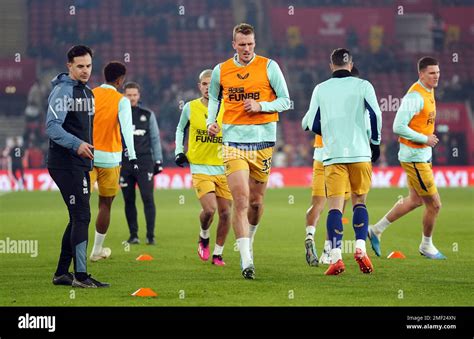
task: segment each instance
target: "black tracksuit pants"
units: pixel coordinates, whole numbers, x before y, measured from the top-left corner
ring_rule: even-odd
[[[87,269],[86,265],[87,257],[88,229],[91,217],[90,208],[90,183],[89,172],[83,170],[49,169],[49,172],[59,189],[69,212],[69,221],[63,236],[60,256],[56,272],[56,276],[64,274],[68,272],[72,259],[74,262],[74,273],[87,274]]]
[[[135,174],[130,165],[124,162],[121,171],[120,183],[125,203],[125,213],[131,237],[138,237],[138,225],[136,203],[136,183],[138,185],[143,203],[146,222],[147,231],[146,235],[149,240],[154,238],[156,211],[153,192],[154,188],[154,179],[153,170],[154,164],[151,160],[146,162],[139,162],[139,173]]]

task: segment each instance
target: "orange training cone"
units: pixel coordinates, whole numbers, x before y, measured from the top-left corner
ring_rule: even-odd
[[[394,251],[390,253],[387,257],[387,258],[392,259],[396,258],[399,259],[405,259],[406,257],[402,252],[398,251]]]
[[[143,255],[139,255],[136,259],[138,261],[148,261],[153,260],[153,257],[147,254],[141,254]]]
[[[141,288],[131,294],[132,296],[145,297],[157,297],[157,293],[155,292],[150,288]]]
[[[344,217],[343,216],[342,221],[343,225],[345,225],[349,223],[349,219]]]

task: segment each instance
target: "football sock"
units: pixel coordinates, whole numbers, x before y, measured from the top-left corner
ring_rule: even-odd
[[[331,249],[340,248],[342,244],[341,243],[343,235],[342,212],[336,209],[333,209],[329,211],[327,219],[327,230],[330,240],[332,243]]]
[[[242,263],[241,264],[243,269],[247,268],[250,264],[253,264],[253,262],[250,255],[250,238],[240,238],[236,240],[239,248]]]
[[[384,217],[377,222],[372,228],[376,234],[376,235],[380,236],[387,227],[391,224],[386,217],[385,215]]]
[[[331,249],[331,241],[329,240],[325,240],[324,245],[324,250],[329,253]]]
[[[210,234],[210,230],[209,229],[205,230],[201,228],[200,233],[200,237],[203,239],[209,239]]]
[[[78,272],[74,273],[74,275],[75,279],[79,281],[83,281],[87,279],[88,277],[87,273],[83,272]]]
[[[427,237],[423,235],[422,236],[422,241],[420,247],[426,252],[433,255],[439,252],[437,248],[433,245],[432,241],[432,237]]]
[[[257,231],[259,225],[258,224],[256,225],[251,225],[250,223],[249,228],[249,238],[251,239],[251,243],[253,243],[255,235],[255,234]]]
[[[365,241],[367,237],[368,233],[368,227],[369,219],[368,212],[364,204],[358,204],[353,207],[353,226],[356,240],[360,239]]]
[[[331,264],[335,264],[337,261],[342,259],[341,249],[339,248],[333,248],[335,249],[331,249],[330,254]]]
[[[100,254],[102,250],[102,246],[106,236],[106,234],[102,234],[96,231],[95,232],[95,237],[93,249],[93,255],[98,255]]]
[[[224,247],[225,246],[220,246],[216,243],[214,248],[213,255],[222,255]]]
[[[432,240],[432,237],[429,237],[422,235],[422,245],[426,247],[434,246],[433,245]]]
[[[313,241],[314,237],[315,231],[315,226],[307,226],[306,229],[306,239],[312,239]]]
[[[357,239],[356,242],[356,246],[355,244],[356,249],[361,249],[363,253],[366,253],[366,241],[361,239]]]

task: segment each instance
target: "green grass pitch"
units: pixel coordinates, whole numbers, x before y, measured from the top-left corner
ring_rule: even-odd
[[[157,207],[156,238],[158,245],[151,247],[144,244],[145,227],[141,199],[138,203],[141,244],[126,248],[121,243],[128,235],[121,194],[116,199],[112,211],[111,226],[104,245],[112,248],[112,258],[96,263],[88,263],[88,270],[96,277],[112,284],[108,289],[84,290],[52,285],[51,279],[55,269],[60,248],[60,242],[67,220],[66,208],[58,192],[17,192],[0,196],[0,240],[38,240],[38,257],[25,254],[0,253],[0,306],[241,306],[433,306],[474,305],[473,289],[474,275],[474,188],[440,189],[443,205],[434,234],[434,243],[449,259],[445,261],[432,261],[417,254],[421,236],[422,207],[392,225],[383,235],[382,242],[383,258],[376,258],[368,243],[368,251],[376,271],[370,275],[363,275],[349,252],[343,255],[347,270],[340,276],[324,276],[325,267],[310,267],[306,264],[304,252],[305,222],[304,216],[310,200],[310,189],[288,188],[268,190],[265,203],[265,212],[256,236],[254,250],[257,280],[245,281],[240,274],[239,253],[234,250],[234,236],[231,229],[224,252],[226,267],[215,267],[208,262],[201,262],[197,255],[198,222],[199,204],[192,190],[155,191]],[[407,193],[407,189],[374,189],[369,193],[368,204],[371,223],[377,221],[397,201],[399,196]],[[129,295],[141,287],[149,287],[158,293],[158,298],[139,298]],[[325,234],[325,210],[316,232],[317,249],[321,251]],[[97,212],[97,195],[91,197],[92,215],[88,252],[92,246],[95,219]],[[407,259],[386,259],[387,254],[394,250],[403,251]],[[144,253],[152,255],[155,260],[147,262],[135,261],[136,256]],[[351,225],[345,225],[345,240],[354,240],[354,234]],[[215,238],[216,217],[211,232],[212,251]],[[346,211],[345,217],[352,218],[351,211]]]

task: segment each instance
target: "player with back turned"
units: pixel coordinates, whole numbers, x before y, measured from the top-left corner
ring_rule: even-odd
[[[131,105],[130,100],[121,94],[118,89],[122,88],[126,74],[126,68],[124,64],[113,60],[104,67],[104,75],[106,83],[93,89],[95,100],[95,126],[94,130],[95,154],[94,168],[91,172],[91,186],[97,181],[99,194],[99,210],[96,221],[96,228],[94,244],[90,259],[93,263],[111,256],[111,248],[102,247],[110,224],[112,203],[119,190],[120,164],[122,160],[123,141],[127,149],[129,158],[135,171],[139,172],[134,146]]]
[[[380,154],[379,147],[381,139],[381,113],[373,87],[368,81],[351,76],[351,70],[353,65],[351,53],[342,47],[333,51],[330,58],[331,62],[332,78],[316,86],[313,92],[309,109],[302,121],[303,130],[310,130],[322,136],[324,141],[323,160],[328,201],[327,231],[332,244],[332,248],[330,253],[331,263],[325,274],[330,275],[338,275],[345,270],[341,250],[343,233],[342,214],[347,181],[349,181],[351,186],[353,210],[353,226],[355,233],[356,241],[354,258],[363,273],[371,273],[373,269],[372,263],[367,255],[365,242],[367,237],[369,217],[365,202],[370,188],[372,171],[371,161],[375,162]],[[371,131],[370,139],[367,133],[367,111],[369,111]]]

